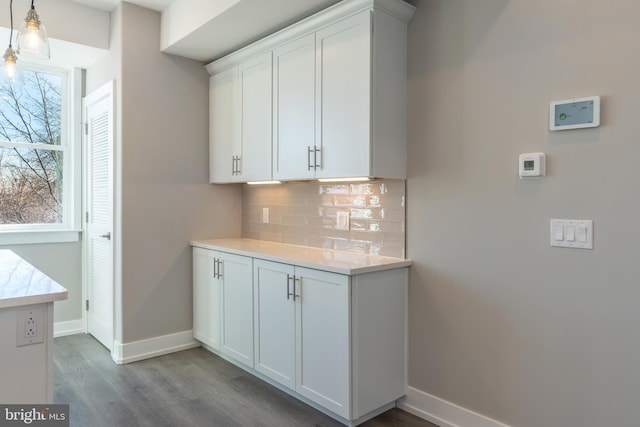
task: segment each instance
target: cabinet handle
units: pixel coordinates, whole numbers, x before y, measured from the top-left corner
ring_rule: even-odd
[[[321,149],[317,148],[314,144],[314,170],[322,166],[319,164],[318,163],[318,152],[321,152]],[[320,156],[319,155],[320,159],[322,158],[321,154]]]
[[[311,152],[314,151],[315,153],[315,147],[314,145],[314,150],[312,150],[311,146],[308,146],[308,171],[310,171],[312,167],[311,162]],[[315,154],[314,155],[315,157]]]
[[[224,266],[223,261],[219,259],[218,262],[218,267],[217,278],[219,279],[223,278]]]
[[[222,263],[222,261],[216,258],[214,258],[214,272],[213,277],[217,279],[223,278],[222,277],[221,269]]]
[[[232,175],[240,175],[241,173],[240,163],[241,157],[238,155],[234,155],[232,158]]]
[[[290,292],[290,283],[291,279],[295,279],[295,277],[293,277],[288,274],[287,275],[287,300],[289,300],[291,296],[295,295],[294,294]],[[295,287],[295,283],[294,281],[294,285]]]
[[[294,274],[293,279],[293,300],[296,301],[296,298],[300,299],[300,295],[296,293],[296,281],[300,282],[301,280],[298,276],[297,278]]]

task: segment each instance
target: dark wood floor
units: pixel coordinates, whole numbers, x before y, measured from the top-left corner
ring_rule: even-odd
[[[55,338],[54,377],[54,402],[70,404],[70,427],[164,427],[228,427],[244,426],[279,427],[337,427],[342,425],[329,417],[201,348],[193,349],[125,365],[116,365],[111,359],[108,351],[88,334]],[[430,423],[398,409],[393,409],[361,425],[365,427],[436,427]]]

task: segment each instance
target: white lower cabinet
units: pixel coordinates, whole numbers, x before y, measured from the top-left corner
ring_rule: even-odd
[[[193,248],[194,307],[193,336],[211,349],[215,350],[248,366],[253,366],[253,305],[252,258],[199,248]]]
[[[194,252],[194,337],[206,344],[208,348],[247,370],[277,385],[294,396],[312,405],[347,425],[357,425],[395,406],[395,401],[406,394],[406,330],[408,267],[403,267],[355,275],[346,275],[195,247]]]
[[[220,282],[215,273],[214,265],[219,257],[219,252],[194,247],[193,252],[193,334],[194,338],[216,350],[220,350],[221,291]]]
[[[291,389],[295,389],[296,361],[295,343],[296,325],[296,312],[291,279],[294,275],[294,267],[287,265],[260,260],[256,260],[254,264],[254,305],[255,309],[254,328],[255,367],[257,371]]]
[[[254,354],[253,341],[253,305],[252,258],[220,252],[220,274],[222,282],[222,306],[221,339],[220,352],[246,365],[253,367]]]
[[[348,276],[255,259],[254,265],[255,347],[256,361],[255,370],[288,387],[312,401],[345,418],[349,418],[349,280]]]

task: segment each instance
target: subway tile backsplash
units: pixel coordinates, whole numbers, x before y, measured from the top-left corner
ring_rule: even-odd
[[[365,183],[330,183],[310,182],[263,186],[244,185],[242,196],[242,237],[254,239],[301,245],[404,258],[405,254],[405,180],[377,180]],[[349,230],[338,229],[336,224],[338,212],[348,212],[350,221]],[[263,208],[269,208],[269,223],[263,223]]]

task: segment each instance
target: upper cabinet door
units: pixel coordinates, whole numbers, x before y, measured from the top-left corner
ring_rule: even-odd
[[[236,66],[214,75],[210,79],[210,154],[210,182],[214,183],[233,182],[238,180],[234,172],[235,166],[235,156],[239,156],[241,152],[240,127],[240,109],[238,79],[238,67]]]
[[[341,20],[316,32],[316,94],[316,140],[320,148],[318,163],[320,167],[316,169],[316,177],[323,178],[362,176],[370,176],[371,136],[371,49],[371,12],[364,12],[346,19]]]
[[[315,144],[315,34],[311,34],[292,41],[274,50],[274,94],[273,109],[274,113],[273,122],[274,137],[273,152],[273,177],[280,180],[293,179],[312,179],[315,175],[315,169],[312,165]]]
[[[269,52],[240,64],[239,70],[241,97],[241,130],[242,150],[239,161],[237,175],[242,182],[267,180],[271,180],[272,132],[272,54]]]

